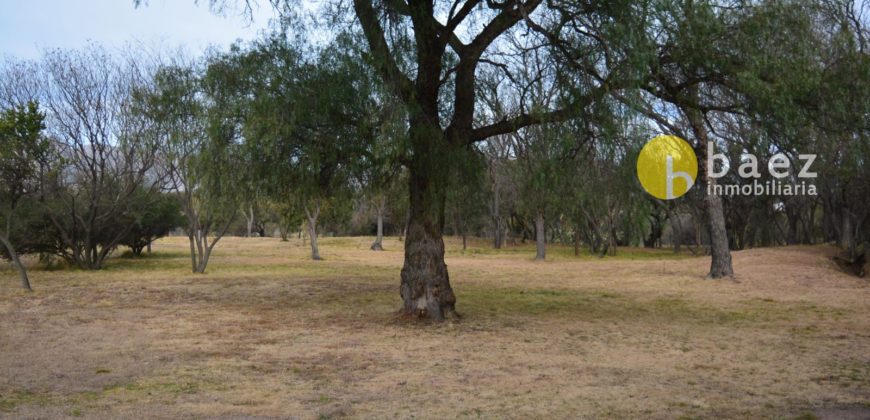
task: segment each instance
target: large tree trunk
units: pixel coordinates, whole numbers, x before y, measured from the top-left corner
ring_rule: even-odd
[[[727,234],[722,198],[713,192],[715,191],[716,179],[710,176],[707,170],[707,149],[708,137],[702,113],[695,109],[688,109],[686,114],[698,144],[698,150],[702,151],[697,154],[699,158],[699,173],[702,174],[704,180],[705,208],[707,215],[712,257],[710,271],[707,276],[714,279],[734,276]]]
[[[306,216],[308,221],[308,231],[310,238],[310,243],[313,260],[320,260],[322,259],[320,255],[317,240],[317,232],[316,228],[320,210],[320,206],[318,203],[311,211],[307,206],[305,209]]]
[[[6,249],[10,257],[13,264],[16,268],[19,273],[21,284],[24,289],[28,291],[32,291],[28,276],[25,268],[20,259],[18,254],[14,248],[11,242],[7,237],[0,235],[0,240]]]
[[[543,212],[539,212],[536,217],[535,228],[536,226],[536,260],[544,260],[546,256],[546,252],[545,247],[546,247],[545,230],[545,222]]]
[[[377,220],[377,235],[375,240],[370,249],[376,251],[383,251],[383,217],[385,205],[385,198],[382,196],[376,206]]]
[[[405,256],[401,276],[400,294],[403,300],[403,311],[405,315],[426,318],[437,321],[456,316],[455,307],[455,296],[451,287],[444,255],[443,229],[448,170],[444,147],[440,142],[445,142],[442,134],[433,123],[417,121],[412,123],[410,132],[416,151],[409,167],[409,186],[410,200],[409,217],[405,239]]]

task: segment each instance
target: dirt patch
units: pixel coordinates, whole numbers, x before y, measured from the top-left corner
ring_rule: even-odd
[[[477,241],[464,253],[456,240],[448,241],[448,264],[463,320],[441,325],[419,325],[395,320],[403,244],[390,238],[383,253],[368,251],[372,238],[323,238],[321,262],[310,261],[302,242],[271,239],[226,238],[218,245],[207,275],[190,275],[183,238],[167,238],[154,247],[156,254],[142,259],[112,259],[102,272],[33,269],[34,294],[17,291],[14,271],[0,269],[0,281],[8,285],[0,291],[0,416],[27,417],[378,417],[744,417],[866,418],[870,395],[870,296],[866,281],[840,273],[829,259],[831,248],[793,247],[734,252],[737,282],[704,280],[710,260],[660,251],[624,249],[617,258],[574,257],[570,248],[553,247],[551,261],[535,262],[531,245],[493,251]]]

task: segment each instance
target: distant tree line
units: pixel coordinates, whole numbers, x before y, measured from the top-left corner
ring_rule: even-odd
[[[326,42],[305,42],[303,22],[288,21],[268,37],[199,58],[111,53],[95,44],[79,51],[49,51],[38,61],[7,60],[0,71],[3,251],[18,267],[25,287],[29,287],[20,254],[54,255],[80,268],[99,269],[120,245],[139,255],[156,238],[180,227],[189,239],[192,272],[204,273],[213,250],[225,234],[282,237],[304,233],[313,259],[321,259],[318,238],[325,233],[375,235],[372,250],[382,250],[384,234],[400,235],[406,242],[400,290],[407,314],[439,320],[452,314],[455,300],[444,263],[443,234],[489,238],[495,248],[534,240],[537,259],[545,259],[547,243],[563,243],[604,257],[625,246],[671,247],[711,255],[710,278],[732,276],[731,250],[786,244],[836,242],[853,256],[870,237],[870,59],[867,48],[867,13],[860,4],[840,1],[789,2],[643,1],[597,3],[572,1],[424,2],[354,0],[324,12],[320,22],[330,24]],[[635,176],[636,157],[646,141],[660,133],[676,134],[693,144],[699,161],[697,186],[686,196],[667,202],[644,193]],[[792,162],[787,181],[798,182],[799,154],[814,153],[817,196],[722,196],[706,194],[708,185],[764,182],[773,178],[765,169],[755,178],[738,177],[737,168],[751,152],[763,164],[780,152]],[[722,179],[707,173],[707,142],[729,158],[732,167]]]

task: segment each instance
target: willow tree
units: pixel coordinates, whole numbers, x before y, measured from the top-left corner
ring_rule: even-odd
[[[244,124],[245,146],[266,191],[278,202],[293,199],[304,214],[310,239],[312,260],[321,260],[318,244],[318,225],[323,217],[341,210],[352,194],[350,187],[359,171],[371,163],[369,147],[375,133],[371,119],[374,109],[371,74],[361,61],[347,33],[320,49],[308,50],[276,34],[252,45],[249,50],[233,52],[222,60],[235,72],[240,96],[247,98],[247,113]]]
[[[400,290],[406,315],[439,320],[455,315],[456,298],[451,286],[444,258],[444,207],[452,157],[461,153],[468,145],[499,135],[510,134],[525,127],[570,118],[576,110],[601,97],[612,88],[611,70],[621,61],[618,57],[611,61],[601,55],[594,32],[614,21],[610,15],[619,9],[567,1],[518,0],[490,1],[378,0],[353,0],[353,12],[367,40],[372,62],[383,81],[408,108],[408,145],[403,160],[409,171],[410,212]],[[574,75],[566,74],[559,81],[568,85],[561,96],[543,108],[530,108],[524,97],[524,87],[513,81],[523,57],[545,57],[550,48],[559,48],[563,42],[584,53],[571,61]],[[477,83],[484,68],[494,69],[501,77],[501,91],[518,98],[509,113],[497,119],[481,111]],[[544,68],[541,77],[559,77],[558,69]],[[586,77],[588,69],[595,67],[598,79]],[[584,25],[592,31],[574,31]]]
[[[625,0],[597,3],[578,2],[574,0],[358,0],[330,2],[336,8],[324,11],[323,16],[341,22],[348,16],[354,31],[361,31],[368,47],[368,60],[385,86],[407,111],[406,135],[402,136],[403,150],[397,159],[408,168],[409,214],[400,289],[404,315],[439,321],[455,315],[456,298],[451,286],[444,258],[443,230],[445,219],[445,203],[452,160],[468,151],[468,146],[495,136],[511,134],[525,127],[569,119],[580,109],[601,98],[631,76],[623,70],[632,68],[625,56],[605,54],[602,46],[615,40],[633,39],[632,32],[640,29],[619,23],[625,15],[642,12],[645,6],[641,3]],[[544,107],[532,107],[525,94],[525,87],[513,76],[523,70],[523,58],[545,60],[549,54],[560,54],[560,68],[540,67],[540,77],[557,78],[561,86],[560,95]],[[498,73],[500,93],[517,99],[499,117],[487,112],[478,94],[478,81],[487,69]],[[291,0],[270,0],[285,13],[296,2]],[[212,5],[221,8],[232,1],[212,0]],[[242,2],[249,11],[251,0]]]
[[[161,67],[155,74],[153,87],[137,91],[139,112],[151,121],[160,138],[159,154],[160,158],[159,172],[164,173],[167,180],[166,187],[177,196],[183,214],[189,241],[192,273],[205,273],[212,251],[234,221],[238,211],[241,185],[236,168],[243,166],[241,155],[234,143],[233,130],[226,126],[234,119],[226,117],[231,107],[226,104],[226,95],[221,88],[220,69],[211,67],[211,73],[203,75],[201,69],[193,64],[183,63]]]

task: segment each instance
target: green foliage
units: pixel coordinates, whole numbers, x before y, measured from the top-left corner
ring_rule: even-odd
[[[376,128],[371,112],[375,109],[372,83],[367,72],[354,52],[341,43],[330,45],[323,50],[307,54],[281,36],[276,35],[257,43],[246,51],[238,49],[211,62],[207,74],[209,83],[230,87],[244,110],[240,114],[244,121],[241,127],[245,138],[243,149],[253,164],[250,173],[255,174],[263,191],[276,201],[292,198],[311,208],[320,204],[334,209],[347,207],[336,200],[349,202],[356,188],[353,184],[363,169],[373,164],[371,143],[375,136]]]
[[[23,195],[34,192],[39,188],[41,171],[45,165],[51,151],[50,142],[41,134],[45,126],[44,121],[45,115],[39,111],[37,102],[30,102],[25,105],[13,107],[3,111],[0,115],[0,193],[8,206],[7,210],[14,208],[18,201]]]
[[[216,82],[217,76],[200,75],[196,66],[189,65],[165,66],[156,73],[153,90],[140,92],[140,111],[152,121],[162,137],[160,143],[161,153],[166,163],[169,182],[188,217],[188,229],[202,229],[206,231],[226,225],[233,220],[238,209],[241,195],[248,190],[240,180],[247,172],[239,169],[245,166],[245,158],[237,141],[238,118],[232,118],[235,103],[231,100],[233,92],[225,92],[225,84]]]
[[[485,213],[489,192],[485,184],[486,162],[483,156],[478,150],[471,148],[453,150],[451,158],[451,169],[446,201],[446,223],[454,230],[453,234],[462,236],[477,235],[483,228],[482,220]]]
[[[134,255],[139,256],[144,248],[155,240],[167,235],[174,229],[184,225],[185,220],[181,212],[179,201],[176,197],[168,194],[161,194],[152,200],[147,192],[139,190],[135,199],[142,200],[151,200],[147,206],[143,206],[144,210],[132,215],[131,223],[133,227],[120,243],[131,248]]]

